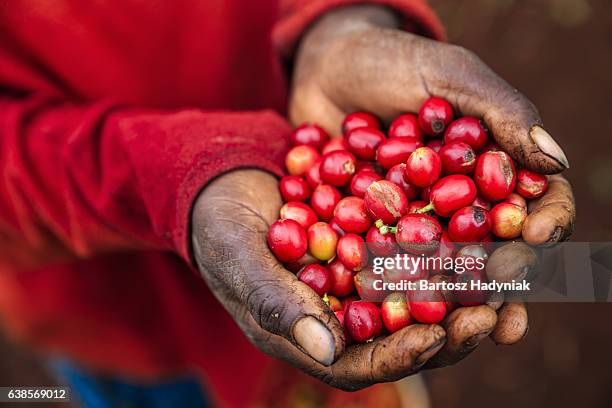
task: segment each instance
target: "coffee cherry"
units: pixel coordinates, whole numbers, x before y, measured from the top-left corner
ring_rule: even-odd
[[[289,219],[275,221],[270,227],[267,234],[267,242],[270,249],[279,261],[283,262],[289,262],[298,260],[306,253],[307,245],[307,236],[305,231],[298,222]]]
[[[379,130],[374,128],[363,127],[361,128],[357,128],[350,131],[346,134],[345,138],[351,152],[358,158],[362,160],[368,160],[370,161],[375,160],[377,148],[386,138],[384,134]]]
[[[365,240],[367,244],[368,248],[373,255],[381,257],[389,257],[394,255],[398,252],[398,248],[395,239],[395,235],[391,233],[381,234],[378,227],[374,226],[369,229],[367,234]]]
[[[317,263],[320,261],[308,253],[305,253],[301,258],[295,261],[288,262],[284,265],[286,269],[296,274],[306,266],[310,264]]]
[[[527,215],[526,209],[506,202],[502,202],[493,207],[490,213],[491,223],[491,232],[496,236],[503,239],[513,239],[519,237],[522,232],[522,228]]]
[[[352,233],[348,233],[340,238],[337,245],[337,255],[341,262],[348,268],[354,271],[359,271],[367,264],[368,256],[364,240],[358,235]]]
[[[406,327],[414,322],[409,310],[405,294],[400,292],[394,292],[386,297],[381,306],[381,315],[384,326],[390,333],[394,333],[405,327]]]
[[[335,207],[342,197],[341,193],[334,187],[326,184],[322,184],[315,188],[311,196],[310,203],[312,208],[322,221],[327,221],[331,220],[333,213]]]
[[[344,317],[345,309],[343,308],[342,310],[338,311],[334,311],[336,317],[340,323],[340,324],[343,328],[344,335],[345,339],[345,344],[348,345],[352,344],[354,342],[346,328],[344,321]]]
[[[491,209],[491,203],[478,196],[474,199],[474,200],[471,205],[474,206],[476,206],[484,209],[488,211]]]
[[[445,260],[454,258],[454,255],[456,250],[456,246],[450,238],[447,231],[443,231],[440,240],[440,244],[438,249],[433,253],[432,258],[439,259],[442,261],[440,262],[433,262],[429,271],[432,274],[443,274],[447,272],[452,272],[452,270],[447,270],[445,267]]]
[[[351,194],[357,197],[363,198],[368,187],[374,182],[382,179],[382,177],[377,173],[369,169],[364,169],[357,172],[353,177],[350,184],[350,190]]]
[[[340,300],[336,297],[331,295],[327,295],[327,297],[323,297],[324,301],[329,305],[330,309],[334,312],[342,312],[343,309]]]
[[[285,159],[285,164],[289,174],[297,176],[302,176],[316,163],[320,156],[317,150],[311,146],[301,145],[292,148],[288,153]]]
[[[430,136],[437,136],[442,134],[447,126],[452,122],[454,116],[452,106],[446,100],[435,97],[431,97],[424,102],[419,111],[418,116],[419,124],[424,133]]]
[[[404,215],[399,221],[396,228],[396,241],[406,251],[413,254],[426,254],[434,252],[438,249],[442,233],[442,228],[439,223],[435,218],[425,214],[413,214]]]
[[[460,271],[456,268],[455,272],[459,274],[468,271],[473,271],[479,269],[483,269],[476,261],[479,257],[484,262],[488,257],[487,252],[483,245],[479,244],[472,244],[470,245],[462,246],[457,252],[455,257],[456,261],[461,259],[465,259],[466,261],[463,262],[463,268],[465,268],[465,271]],[[474,261],[466,260],[470,257]]]
[[[478,242],[484,238],[489,233],[491,224],[489,215],[487,211],[479,207],[473,206],[468,206],[456,211],[451,218],[448,225],[448,233],[451,240],[457,243],[469,243]]]
[[[441,290],[440,292],[445,300],[446,312],[447,316],[460,306],[459,303],[455,302],[453,291],[449,290]],[[429,282],[435,283],[440,282],[451,282],[453,277],[439,274],[436,274],[429,279]]]
[[[409,203],[407,212],[408,214],[413,213],[418,213],[419,211],[420,210],[428,205],[428,203],[424,201],[420,200],[410,201]],[[432,215],[433,215],[433,210],[426,212],[427,214]]]
[[[324,129],[317,125],[305,123],[294,129],[290,136],[290,138],[292,145],[308,145],[313,147],[316,149],[321,149],[329,139],[329,135]]]
[[[405,195],[400,187],[389,181],[381,180],[371,184],[366,191],[364,198],[365,205],[373,220],[381,220],[385,224],[394,224],[402,215],[406,214],[408,202]]]
[[[345,321],[345,326],[353,339],[357,342],[361,343],[369,341],[381,334],[382,330],[382,321],[379,309],[372,302],[362,301],[357,301],[350,304],[346,310],[344,317]]]
[[[516,192],[527,199],[533,199],[541,197],[546,191],[548,187],[548,181],[545,175],[533,172],[526,169],[522,169],[518,171],[517,179]]]
[[[329,221],[329,225],[335,230],[339,237],[340,237],[344,236],[346,233],[338,224],[336,220],[332,217],[333,218]]]
[[[280,219],[291,219],[297,222],[306,230],[313,224],[317,222],[318,220],[317,216],[313,210],[307,205],[301,202],[294,201],[290,201],[282,206],[280,210]]]
[[[375,282],[380,279],[380,275],[373,272],[372,267],[368,266],[354,274],[354,282],[357,293],[360,300],[364,300],[374,302],[376,303],[382,301],[387,294],[385,290],[379,290],[375,289]]]
[[[329,184],[336,186],[343,186],[348,184],[356,169],[356,160],[352,153],[342,150],[333,151],[324,155],[320,165],[320,175],[323,182]]]
[[[336,296],[342,297],[351,294],[355,289],[353,274],[352,270],[348,269],[344,265],[339,259],[336,259],[328,265],[328,269],[332,277],[333,285],[329,292]]]
[[[322,184],[322,181],[320,177],[320,171],[319,173],[321,159],[320,159],[315,162],[311,168],[306,171],[305,176],[306,180],[311,188],[313,189]]]
[[[474,179],[478,188],[479,194],[484,198],[490,201],[499,201],[503,200],[513,191],[516,184],[516,174],[513,161],[508,154],[502,151],[497,151],[493,152],[488,152],[484,153],[479,156],[474,174]]]
[[[381,169],[373,162],[369,161],[358,160],[356,166],[356,172],[363,171],[361,170],[366,170],[371,171],[378,174],[382,177],[382,173]]]
[[[353,112],[345,117],[342,124],[342,131],[344,135],[348,134],[352,130],[357,128],[368,127],[376,129],[380,129],[380,123],[378,119],[373,115],[369,113],[365,112]]]
[[[429,324],[435,324],[441,322],[446,315],[446,300],[440,291],[408,291],[406,295],[407,296],[410,313],[413,318],[420,323]]]
[[[321,153],[324,155],[333,151],[344,150],[348,150],[348,145],[345,140],[346,139],[339,137],[341,138],[335,138],[326,143],[321,150]]]
[[[285,176],[281,178],[279,183],[279,187],[282,197],[285,202],[294,201],[305,201],[310,197],[311,193],[311,189],[307,182],[303,178],[296,176]]]
[[[376,160],[383,168],[388,169],[400,163],[405,163],[409,156],[413,152],[418,148],[424,146],[418,139],[410,138],[393,138],[386,140],[379,145],[376,155]]]
[[[455,211],[471,204],[476,197],[476,188],[472,179],[464,175],[450,175],[441,179],[431,188],[430,197],[430,204],[419,211],[423,213],[433,209],[435,213],[443,217],[448,217]]]
[[[418,196],[419,192],[419,188],[412,184],[406,181],[404,177],[406,166],[405,162],[400,164],[396,165],[389,169],[385,177],[385,179],[399,186],[403,191],[409,201],[414,199]]]
[[[444,174],[468,174],[472,172],[476,165],[476,154],[470,145],[462,142],[452,142],[452,143],[444,145],[440,151],[440,156],[442,164],[442,167]]]
[[[334,218],[337,224],[347,233],[362,233],[367,231],[372,224],[372,220],[369,216],[363,199],[350,196],[352,197],[345,197],[338,202],[334,211]]]
[[[427,187],[435,183],[440,176],[442,167],[441,158],[435,151],[427,147],[419,147],[407,159],[404,177],[409,183],[420,187]]]
[[[306,284],[316,292],[320,296],[324,296],[332,287],[333,282],[330,273],[324,266],[317,264],[312,264],[307,266],[297,275],[298,279]]]
[[[317,222],[309,227],[307,232],[308,244],[308,249],[311,255],[320,260],[324,261],[332,259],[335,255],[338,241],[338,236],[335,230],[328,224],[324,222]]]
[[[523,208],[527,209],[527,203],[525,199],[520,195],[516,193],[512,193],[503,201],[505,202],[516,205]]]
[[[455,142],[462,142],[471,146],[474,151],[478,151],[484,147],[487,142],[487,131],[480,120],[474,117],[465,116],[454,121],[448,126],[444,136],[445,143],[448,144]]]
[[[417,116],[411,113],[407,113],[401,115],[394,119],[389,128],[388,133],[389,138],[402,137],[409,137],[421,140],[423,139],[423,134],[419,126]]]
[[[391,268],[385,268],[383,272],[383,281],[386,283],[400,283],[404,281],[411,281],[415,282],[428,278],[429,272],[418,263],[412,263],[417,256],[408,254],[404,254],[409,263],[407,268],[397,268],[394,266]]]
[[[475,282],[487,283],[486,272],[484,268],[480,269],[475,268],[460,274],[455,274],[453,277],[453,282],[458,283],[466,283],[468,290],[454,290],[454,299],[462,306],[468,307],[481,305],[487,302],[488,292],[477,289],[472,289],[472,283]]]

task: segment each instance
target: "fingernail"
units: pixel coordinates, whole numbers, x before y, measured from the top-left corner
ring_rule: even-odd
[[[299,320],[295,325],[293,329],[293,338],[302,348],[306,353],[323,365],[328,366],[333,363],[335,352],[335,345],[332,333],[318,320],[311,316],[306,316]]]
[[[548,132],[538,125],[536,125],[531,128],[530,135],[533,141],[534,141],[541,151],[553,158],[563,165],[564,167],[569,168],[570,166],[567,158],[561,147],[558,145]]]
[[[464,343],[464,345],[467,349],[471,349],[476,347],[477,346],[478,346],[482,339],[483,339],[489,335],[491,331],[485,331],[487,332],[482,332],[471,337]]]
[[[432,357],[436,354],[445,343],[446,342],[446,338],[444,337],[436,342],[425,351],[418,356],[415,361],[416,366],[419,366],[424,364]]]
[[[532,268],[531,266],[524,266],[521,270],[519,275],[515,278],[516,281],[520,281],[525,279],[530,272]]]

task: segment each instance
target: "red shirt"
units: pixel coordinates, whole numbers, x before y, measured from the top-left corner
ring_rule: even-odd
[[[218,403],[241,406],[248,399],[253,376],[264,362],[208,290],[196,272],[189,267],[189,213],[194,198],[212,177],[238,167],[258,167],[281,175],[289,125],[284,119],[287,85],[282,58],[289,58],[302,31],[318,16],[334,6],[364,2],[353,0],[254,1],[226,0],[119,1],[13,0],[0,6],[0,318],[13,337],[44,351],[65,354],[92,368],[136,376],[158,377],[193,368],[208,380]],[[423,0],[375,0],[399,10],[407,27],[435,37],[442,36],[439,23]],[[241,383],[240,394],[232,386]]]

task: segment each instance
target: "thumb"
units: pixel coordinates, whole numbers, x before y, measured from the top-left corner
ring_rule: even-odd
[[[342,327],[331,310],[312,289],[297,279],[295,275],[285,269],[273,256],[266,244],[266,231],[277,216],[280,202],[276,179],[267,173],[255,170],[243,170],[229,173],[212,182],[202,193],[195,204],[193,219],[193,243],[195,258],[207,282],[218,298],[229,296],[245,306],[257,324],[266,331],[284,337],[315,360],[324,365],[331,365],[344,350],[344,337]]]
[[[423,64],[417,64],[420,68],[424,82],[429,94],[445,98],[451,102],[462,115],[469,115],[483,118],[499,145],[522,165],[531,170],[547,174],[559,173],[570,166],[565,153],[543,126],[541,118],[534,104],[515,88],[511,86],[494,72],[472,52],[463,48],[423,39],[418,59]]]

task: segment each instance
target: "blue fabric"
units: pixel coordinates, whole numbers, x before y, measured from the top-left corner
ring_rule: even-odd
[[[152,383],[139,383],[116,377],[93,375],[67,360],[55,360],[50,363],[51,368],[63,383],[71,388],[71,398],[73,402],[85,408],[207,408],[212,406],[208,402],[203,389],[197,378],[184,377]]]

